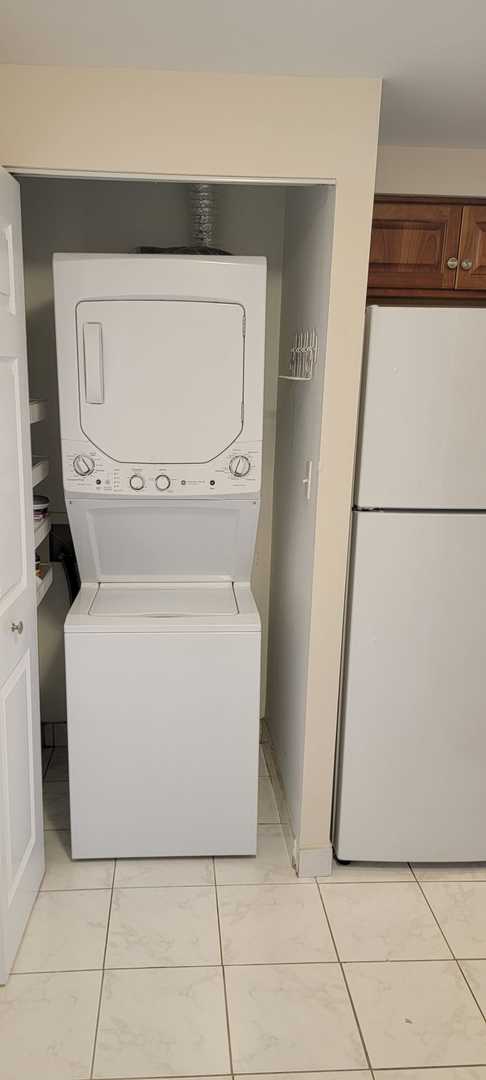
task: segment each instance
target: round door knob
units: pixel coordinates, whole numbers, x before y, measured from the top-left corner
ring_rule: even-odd
[[[452,257],[447,260],[447,267],[452,270],[453,269],[457,268],[458,264],[458,260],[456,257]]]
[[[471,259],[463,259],[461,262],[461,269],[467,271],[471,269],[473,264]]]
[[[73,461],[73,467],[76,474],[82,477],[90,475],[94,471],[95,465],[94,460],[90,457],[86,455],[76,455]]]
[[[129,481],[130,487],[134,490],[138,491],[144,489],[144,478],[136,474],[131,476]]]
[[[155,479],[155,485],[158,490],[161,491],[167,490],[170,486],[171,482],[169,476],[165,474],[159,474]]]
[[[10,627],[12,632],[17,632],[19,635],[22,634],[24,626],[23,625],[23,621],[19,620],[20,621],[16,623],[14,622],[11,623],[11,627]]]
[[[251,465],[250,464],[250,460],[245,455],[239,455],[232,458],[229,464],[229,468],[232,475],[238,478],[244,477],[249,473]]]

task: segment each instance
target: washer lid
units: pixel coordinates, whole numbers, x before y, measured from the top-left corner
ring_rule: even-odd
[[[256,498],[190,498],[171,501],[149,499],[106,496],[68,498],[67,507],[81,580],[85,582],[140,583],[192,582],[249,581],[252,567],[259,504]]]
[[[151,583],[136,584],[132,583],[120,584],[101,583],[89,611],[89,615],[171,617],[213,615],[238,615],[238,610],[231,582],[191,582],[175,582],[163,584]]]

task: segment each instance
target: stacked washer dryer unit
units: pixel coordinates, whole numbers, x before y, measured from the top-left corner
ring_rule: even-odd
[[[260,506],[266,263],[263,258],[118,255],[54,255],[54,280],[64,491],[83,586],[65,623],[72,851],[75,858],[256,853],[260,655],[261,629],[249,582]]]

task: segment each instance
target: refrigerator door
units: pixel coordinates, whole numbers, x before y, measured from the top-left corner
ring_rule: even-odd
[[[337,856],[344,860],[396,861],[486,861],[486,514],[355,513],[347,660],[345,674],[334,839]]]
[[[486,309],[441,308],[372,307],[368,309],[362,406],[361,439],[358,457],[355,503],[361,507],[414,508],[486,508]]]

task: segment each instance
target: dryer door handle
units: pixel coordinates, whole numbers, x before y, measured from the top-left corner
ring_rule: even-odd
[[[102,323],[86,322],[83,327],[84,364],[85,396],[86,402],[90,404],[102,404],[104,399],[103,355],[102,338]]]

